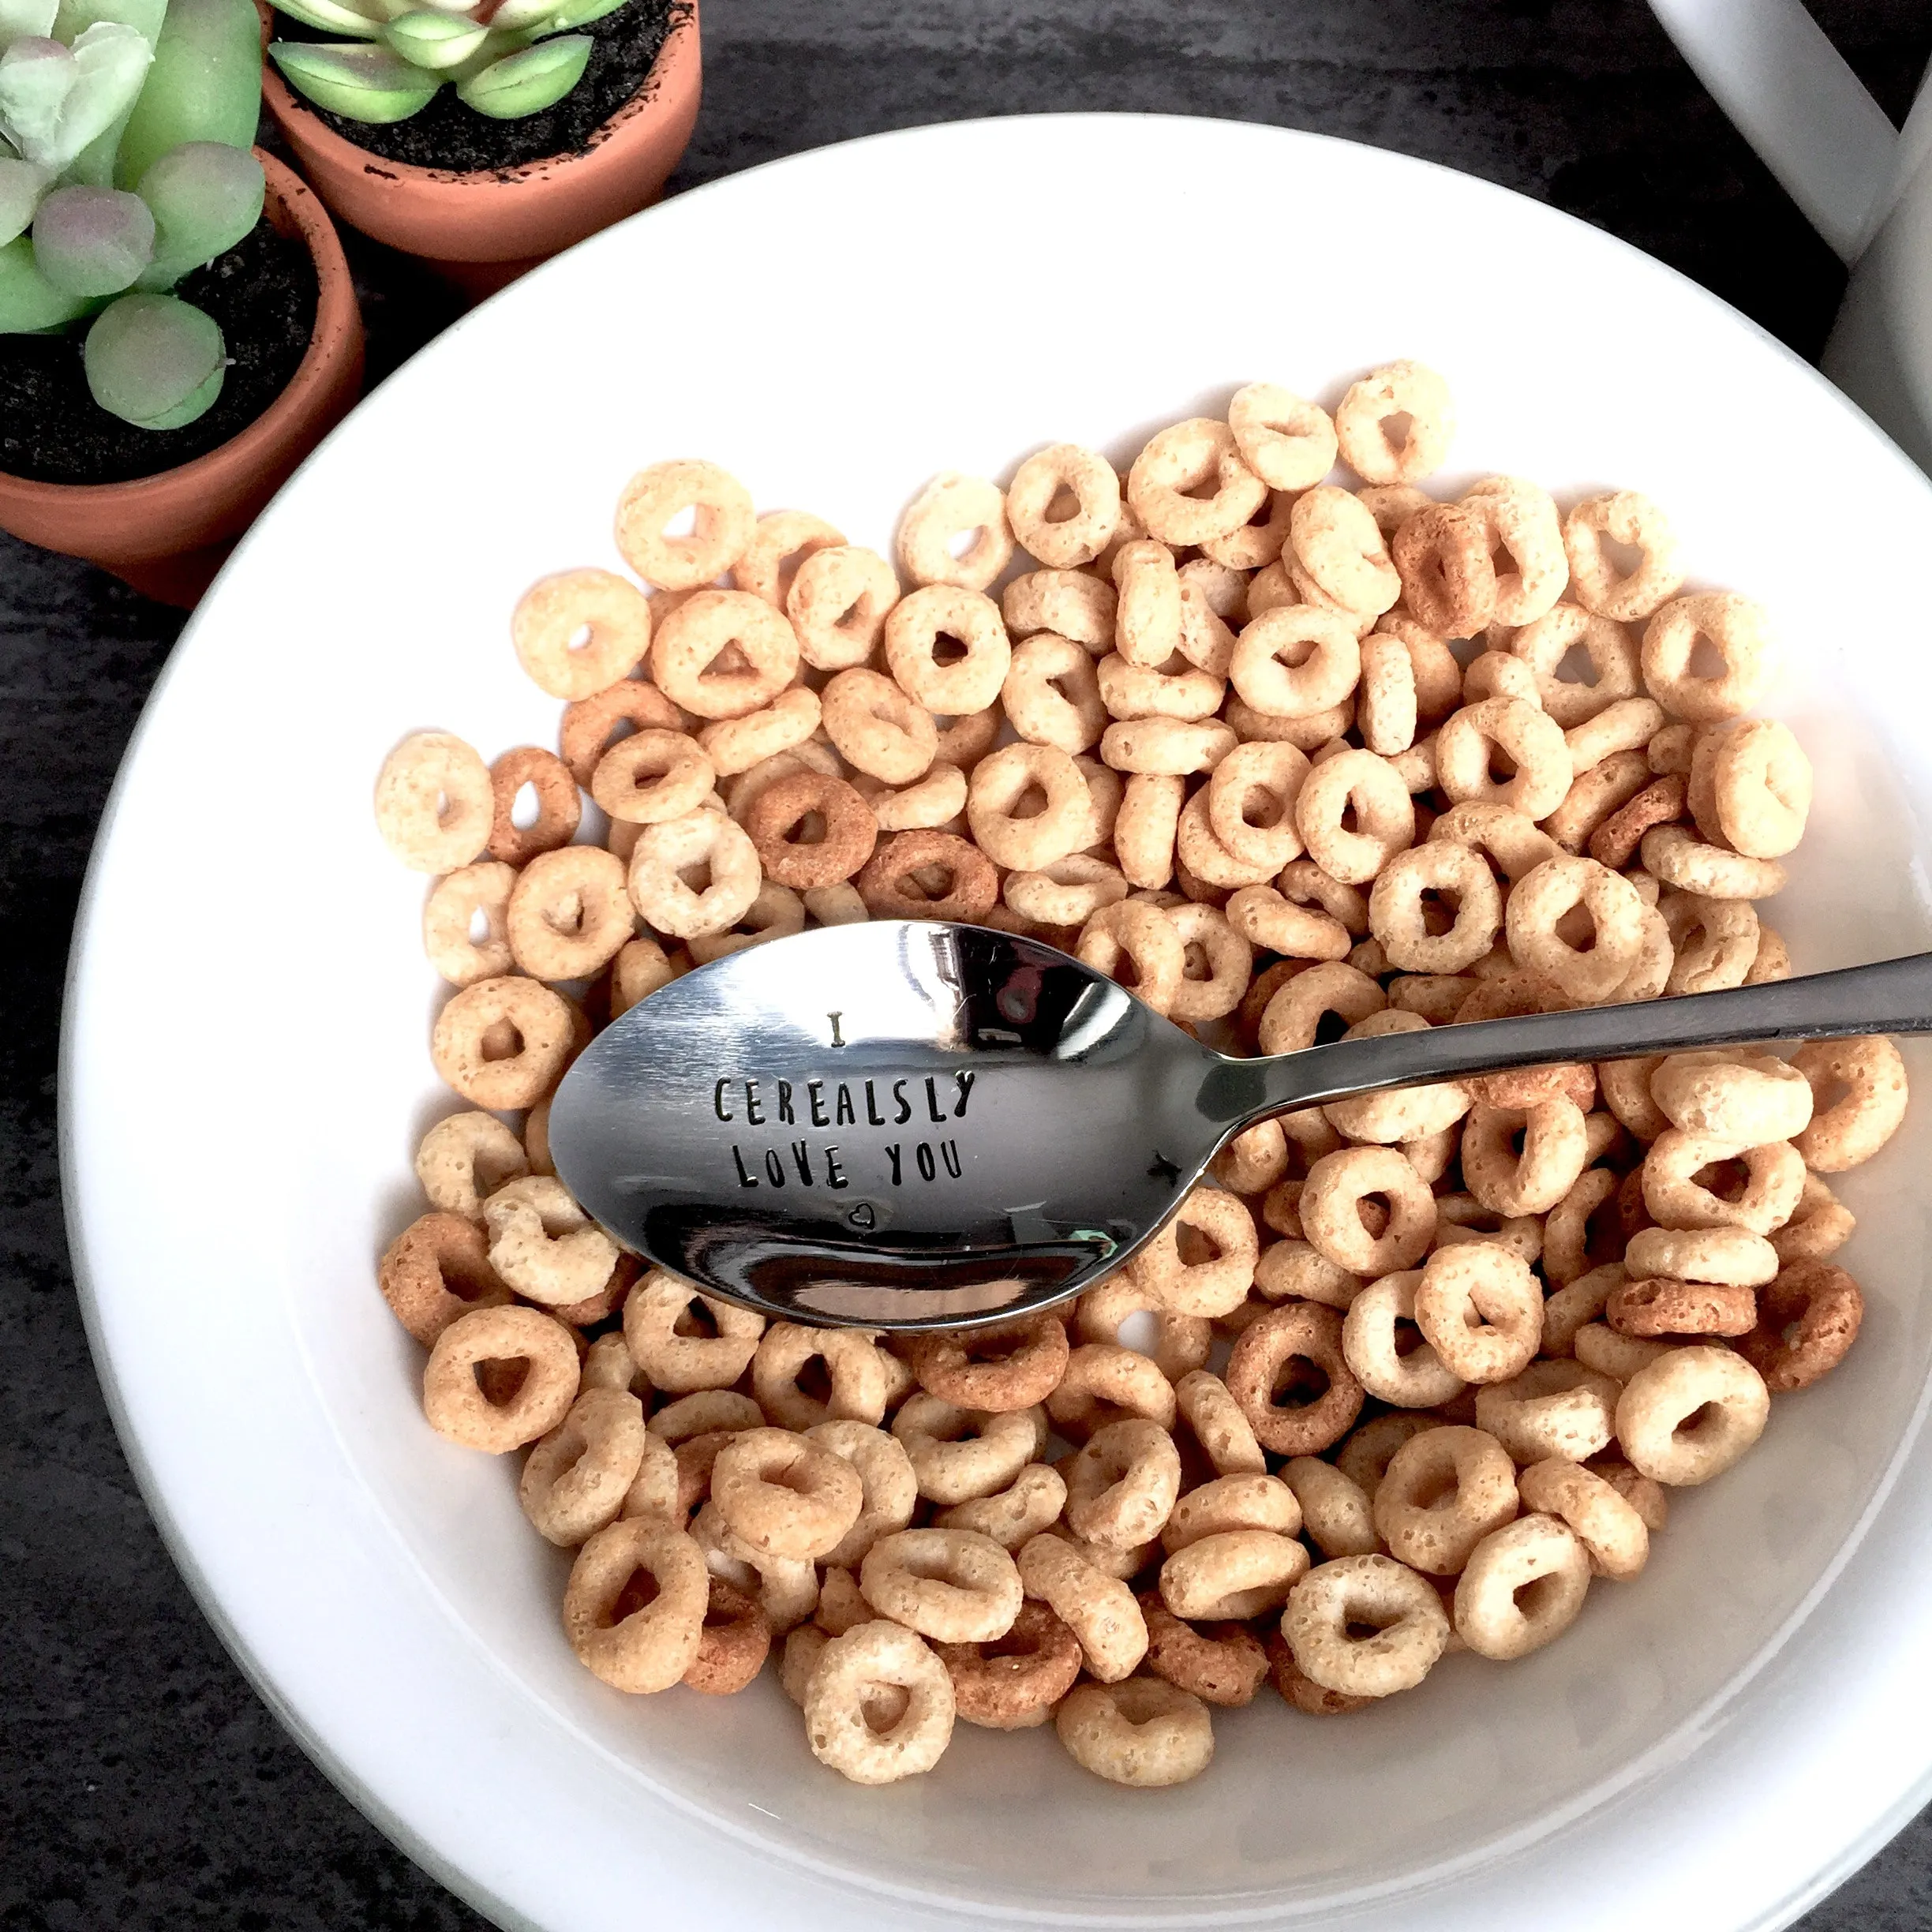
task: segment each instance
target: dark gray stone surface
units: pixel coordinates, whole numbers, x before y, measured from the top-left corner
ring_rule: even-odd
[[[89,1932],[95,1927],[447,1932],[483,1923],[386,1842],[310,1766],[227,1659],[167,1561],[117,1447],[91,1369],[67,1270],[54,1154],[54,1065],[60,984],[69,924],[93,829],[124,743],[181,622],[98,573],[0,536],[0,1928],[5,1932]],[[705,110],[675,189],[820,143],[931,120],[1073,107],[1177,111],[1278,122],[1383,144],[1473,172],[1574,212],[1689,272],[1806,354],[1815,354],[1842,289],[1843,273],[1703,93],[1637,0],[710,0]],[[1928,1814],[1804,1922],[1808,1932],[1911,1932],[1932,1925],[1932,1815]],[[1932,48],[1932,17],[1920,0],[1817,0],[1814,10],[1891,112],[1900,114]],[[378,376],[406,358],[455,312],[423,274],[376,247],[355,246]],[[1542,290],[1500,264],[1498,304],[1537,303],[1552,329],[1587,290]],[[1133,182],[1118,182],[1103,204],[1067,211],[1084,250],[1105,247],[1109,214],[1131,213]]]

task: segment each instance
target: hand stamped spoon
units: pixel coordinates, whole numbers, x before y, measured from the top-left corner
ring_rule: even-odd
[[[1728,991],[1343,1040],[1271,1058],[1231,1058],[1198,1043],[1114,983],[1058,950],[993,930],[930,922],[877,922],[822,929],[732,954],[653,993],[594,1039],[558,1088],[548,1129],[557,1172],[582,1205],[627,1247],[707,1290],[778,1317],[893,1329],[987,1320],[1051,1305],[1118,1267],[1167,1218],[1225,1140],[1265,1116],[1384,1089],[1555,1061],[1597,1061],[1709,1046],[1932,1029],[1932,953]]]

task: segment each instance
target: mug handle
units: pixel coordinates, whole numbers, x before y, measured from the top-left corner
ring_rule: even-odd
[[[1649,0],[1653,9],[1689,65],[1828,244],[1848,264],[1854,263],[1889,205],[1898,137],[1890,121],[1799,0]]]

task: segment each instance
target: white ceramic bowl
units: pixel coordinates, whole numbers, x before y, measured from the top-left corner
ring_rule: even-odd
[[[807,155],[695,193],[590,242],[477,312],[364,404],[265,516],[181,643],[122,772],[92,873],[70,991],[62,1100],[71,1230],[99,1362],[147,1496],[203,1604],[267,1698],[360,1805],[451,1885],[505,1924],[590,1932],[650,1922],[766,1925],[1245,1924],[1510,1928],[1773,1925],[1792,1915],[1920,1803],[1932,1761],[1932,1451],[1919,1439],[1929,1361],[1926,1100],[1881,1159],[1847,1181],[1868,1323],[1848,1368],[1777,1408],[1761,1447],[1720,1483],[1683,1495],[1640,1582],[1598,1586],[1571,1633],[1516,1665],[1451,1659],[1419,1693],[1342,1722],[1302,1720],[1272,1698],[1222,1717],[1210,1774],[1170,1793],[1127,1794],[1075,1769],[1050,1734],[960,1732],[934,1774],[882,1792],[852,1788],[812,1764],[796,1714],[769,1678],[740,1698],[623,1699],[575,1663],[556,1615],[564,1567],[519,1514],[513,1470],[434,1437],[416,1400],[420,1357],[373,1289],[373,1257],[418,1205],[408,1163],[421,1128],[450,1106],[425,1054],[436,989],[417,941],[422,883],[388,859],[370,822],[371,781],[388,747],[411,728],[452,728],[485,751],[552,738],[558,710],[518,672],[505,620],[521,588],[554,567],[616,562],[608,530],[621,483],[648,460],[702,453],[743,477],[762,507],[807,506],[883,549],[904,500],[940,467],[1001,475],[1041,441],[1070,437],[1125,455],[1149,429],[1267,376],[1331,401],[1361,369],[1410,354],[1447,373],[1462,421],[1447,478],[1519,471],[1570,493],[1628,484],[1668,505],[1699,580],[1747,589],[1773,607],[1794,668],[1777,698],[1818,765],[1818,807],[1776,919],[1804,969],[1925,947],[1932,767],[1923,565],[1932,549],[1932,492],[1817,376],[1705,293],[1581,223],[1415,161],[1304,135],[1214,122],[1080,116],[932,128]]]

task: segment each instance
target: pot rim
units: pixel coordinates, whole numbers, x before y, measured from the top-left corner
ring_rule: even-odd
[[[252,152],[264,169],[269,207],[279,208],[305,245],[318,279],[316,315],[307,348],[294,373],[264,410],[227,440],[186,462],[127,481],[91,484],[54,484],[0,470],[0,483],[13,501],[33,503],[53,511],[119,496],[137,511],[147,496],[174,492],[183,485],[238,466],[245,467],[278,444],[304,405],[298,398],[323,376],[331,340],[356,306],[346,256],[326,208],[313,190],[283,163],[257,146]]]
[[[667,35],[649,71],[634,93],[594,129],[583,148],[508,167],[454,170],[396,161],[357,144],[339,133],[288,86],[272,62],[264,59],[264,99],[278,125],[299,120],[299,141],[329,156],[338,166],[353,165],[348,157],[364,157],[399,185],[455,188],[507,188],[528,185],[590,159],[633,122],[645,118],[661,102],[671,66],[695,56],[699,24],[698,0],[683,0],[682,10],[674,13]],[[266,20],[273,13],[268,0],[256,0]]]

